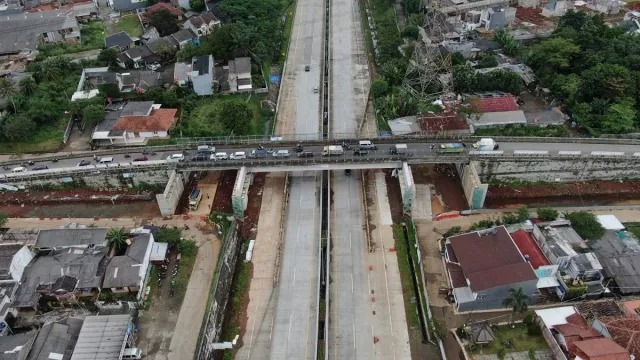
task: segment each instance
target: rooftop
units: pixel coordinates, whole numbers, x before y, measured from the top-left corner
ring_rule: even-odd
[[[172,37],[179,43],[181,43],[192,39],[197,38],[197,35],[193,33],[193,31],[189,29],[182,29],[177,32],[170,35]]]
[[[596,217],[597,219],[605,229],[610,230],[622,230],[625,228],[623,224],[619,221],[615,215],[597,215]]]
[[[78,24],[72,11],[63,10],[32,13],[24,13],[5,16],[2,16],[0,20],[0,54],[17,53],[25,49],[30,49],[34,50],[40,45],[40,38],[43,34],[51,32],[57,32],[66,29],[78,29]]]
[[[131,319],[129,315],[110,315],[106,316],[87,316],[84,321],[71,360],[118,359],[124,344],[127,335],[131,330]]]
[[[18,244],[32,246],[35,244],[37,239],[39,230],[35,229],[17,229],[13,228],[8,230],[5,232],[0,234],[0,244]]]
[[[577,253],[574,249],[574,247],[588,248],[584,241],[570,225],[570,222],[566,221],[556,221],[554,222],[546,222],[535,224],[534,226],[538,227],[545,239],[546,243],[553,254],[559,257],[571,256],[569,257],[577,256]]]
[[[204,55],[197,57],[193,58],[192,66],[194,71],[198,71],[198,75],[201,75],[208,74],[210,70],[211,67],[212,70],[212,65],[210,62],[210,58],[212,61],[212,56],[210,55]]]
[[[507,95],[498,96],[476,97],[468,99],[470,105],[474,112],[481,113],[500,112],[515,111],[519,110],[514,97],[510,94],[505,94]]]
[[[106,49],[117,46],[123,49],[128,46],[129,46],[134,42],[129,35],[124,31],[122,31],[105,37],[105,45]]]
[[[606,316],[616,316],[624,314],[615,301],[609,300],[605,300],[603,301],[595,301],[581,302],[576,304],[575,306],[578,311],[588,322],[592,322],[594,319]]]
[[[476,127],[503,126],[513,124],[527,124],[527,120],[525,115],[523,111],[519,110],[514,111],[492,112],[488,112],[482,113],[478,118],[477,114],[471,114],[469,117],[469,122]]]
[[[184,14],[183,10],[177,8],[169,3],[165,3],[161,2],[150,6],[146,8],[146,13],[151,14],[158,11],[162,10],[166,10],[168,11],[175,16],[180,16]]]
[[[631,315],[633,316],[612,316],[599,318],[599,321],[604,325],[611,336],[611,339],[619,345],[626,349],[629,353],[633,355],[637,358],[640,356],[640,317]]]
[[[229,63],[229,74],[251,73],[251,62],[249,57],[238,57],[240,58],[235,58],[235,60],[230,60]]]
[[[125,130],[131,132],[167,131],[177,122],[177,109],[153,109],[148,116],[122,116],[113,127],[112,130]]]
[[[442,113],[438,114],[416,115],[416,119],[419,124],[421,131],[429,133],[437,133],[445,131],[450,131],[469,130],[469,126],[460,114],[452,113]]]
[[[576,355],[585,360],[590,359],[594,360],[598,359],[607,360],[630,360],[629,354],[626,349],[623,348],[610,339],[604,338],[599,338],[597,339],[592,339],[584,341],[579,341],[574,343]]]
[[[524,281],[537,279],[536,275],[528,262],[526,262],[504,226],[496,227],[496,228],[449,237],[450,248],[454,253],[466,278],[469,280],[471,289],[475,291],[493,288]]]
[[[68,247],[77,246],[100,245],[105,244],[108,229],[104,228],[88,228],[84,229],[46,229],[40,230],[34,247],[39,249],[46,248]]]
[[[125,255],[113,257],[107,267],[105,277],[103,283],[103,287],[108,288],[126,287],[139,285],[140,281],[140,266],[144,261],[146,252],[152,240],[151,234],[139,234],[131,239],[132,244],[128,246]]]
[[[14,256],[24,245],[15,244],[17,245],[0,245],[0,280],[11,280],[11,265]]]
[[[44,325],[39,331],[29,355],[25,360],[49,360],[53,359],[62,360],[69,360],[73,352],[83,323],[83,319],[69,317],[63,320]]]
[[[527,256],[531,265],[535,270],[542,266],[550,265],[550,263],[541,250],[535,241],[530,233],[521,229],[515,232],[511,233],[511,235],[516,245],[527,260]]]
[[[31,348],[36,337],[37,331],[30,331],[30,332],[14,335],[0,337],[0,360],[20,360],[25,359]]]

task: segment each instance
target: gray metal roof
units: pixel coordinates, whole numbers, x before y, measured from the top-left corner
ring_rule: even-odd
[[[197,36],[193,31],[189,29],[182,29],[173,34],[169,35],[171,36],[179,43],[193,39],[198,37]]]
[[[229,62],[229,74],[250,73],[251,71],[251,62],[249,57],[239,57],[234,60],[230,61]]]
[[[131,38],[125,31],[121,31],[121,32],[110,35],[105,38],[105,45],[106,49],[117,46],[123,49],[128,46],[129,46],[134,42]]]
[[[621,230],[606,230],[605,236],[592,244],[591,247],[598,257],[609,257],[619,255],[640,253],[640,244],[634,234],[630,232]]]
[[[144,261],[147,250],[151,245],[151,238],[150,234],[141,234],[131,239],[132,243],[127,249],[125,255],[113,257],[107,267],[103,283],[103,288],[111,288],[135,286],[139,285],[140,281],[140,266]]]
[[[559,257],[572,256],[576,256],[577,254],[573,247],[575,246],[584,247],[585,244],[581,237],[575,232],[571,226],[567,225],[554,226],[548,223],[540,223],[535,226],[538,226],[545,238],[547,244],[553,254]]]
[[[108,229],[104,228],[89,228],[83,229],[80,228],[76,229],[46,229],[40,230],[34,247],[39,249],[44,248],[52,248],[87,245],[100,245],[105,244]]]
[[[40,36],[49,32],[57,32],[66,29],[78,29],[78,24],[72,11],[53,11],[17,14],[5,16],[0,16],[0,54],[11,53],[15,53],[25,49],[36,49],[39,44]]]
[[[0,280],[10,280],[11,278],[10,269],[13,257],[21,248],[22,250],[23,245],[0,245]]]
[[[0,244],[16,244],[27,245],[31,246],[35,244],[38,234],[39,230],[35,229],[9,229],[0,235]]]
[[[90,316],[86,317],[82,326],[71,360],[95,360],[99,359],[110,360],[118,360],[124,347],[127,335],[132,330],[129,328],[131,316],[127,315],[109,315],[107,316]]]
[[[32,331],[31,332],[15,335],[0,337],[0,360],[21,360],[25,358],[29,352],[38,332]]]
[[[26,360],[49,360],[55,358],[62,360],[70,360],[77,341],[83,323],[82,319],[69,317],[63,320],[44,325],[40,330]]]
[[[129,49],[125,51],[126,55],[130,58],[132,59],[141,58],[145,58],[154,54],[149,48],[148,46],[144,45],[140,46],[137,46]]]
[[[121,112],[120,116],[144,116],[148,115],[151,111],[152,105],[155,103],[152,101],[141,101],[139,102],[130,102],[125,105]]]
[[[634,254],[630,255],[621,255],[616,257],[598,258],[603,267],[605,275],[614,279],[618,286],[620,292],[624,294],[640,292],[640,254]]]
[[[212,61],[212,56],[210,55],[202,55],[204,56],[195,57],[193,60],[193,70],[198,72],[199,75],[208,74],[210,70],[210,58]]]

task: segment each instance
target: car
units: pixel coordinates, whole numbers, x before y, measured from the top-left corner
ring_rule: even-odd
[[[91,164],[91,162],[87,160],[81,160],[81,162],[77,164],[77,167],[82,167],[87,166]]]
[[[216,152],[216,153],[211,155],[210,158],[212,160],[227,160],[229,157],[227,153],[225,152]]]
[[[43,170],[47,170],[48,168],[48,166],[44,165],[37,165],[33,167],[32,170],[36,171]]]
[[[267,152],[263,149],[256,149],[252,150],[249,156],[249,158],[255,159],[262,158],[266,158],[267,156]]]
[[[354,156],[364,156],[368,155],[368,151],[367,150],[356,149],[353,153]]]
[[[167,162],[179,162],[184,161],[184,154],[173,154],[169,156],[166,159]]]
[[[147,67],[150,70],[154,71],[158,70],[161,66],[159,63],[155,62],[154,63],[148,64]]]
[[[309,151],[305,151],[298,153],[298,157],[301,158],[307,158],[314,157],[314,153]]]
[[[309,72],[310,70],[310,65],[306,65],[305,68],[305,72]]]
[[[346,176],[350,176],[351,174],[351,169],[345,169],[344,173]]]
[[[373,144],[370,140],[360,140],[359,143],[358,148],[362,150],[377,150],[377,146]]]
[[[319,91],[319,90],[318,86],[314,86],[313,91],[313,93],[318,93]]]
[[[285,149],[281,149],[274,152],[273,155],[274,158],[286,158],[290,157],[290,153],[289,150]]]
[[[191,161],[198,162],[202,161],[206,161],[210,159],[210,155],[208,154],[202,153],[198,153],[189,160]]]
[[[243,151],[239,151],[231,154],[230,159],[237,160],[242,160],[247,158],[246,153]]]
[[[21,166],[14,168],[10,171],[13,173],[20,173],[28,171],[29,170],[25,167]]]
[[[140,157],[138,157],[133,159],[134,162],[144,161],[148,161],[148,157],[144,156]]]

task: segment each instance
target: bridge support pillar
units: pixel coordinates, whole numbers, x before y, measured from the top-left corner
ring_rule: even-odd
[[[398,172],[399,181],[400,185],[403,202],[403,212],[406,216],[411,214],[412,203],[415,196],[415,185],[410,166],[406,162],[402,162],[402,168]]]
[[[244,218],[244,213],[246,209],[248,201],[248,189],[252,182],[253,178],[253,173],[247,173],[247,168],[243,166],[239,169],[234,186],[232,196],[232,205],[235,216],[240,219]]]
[[[471,160],[470,164],[464,166],[462,173],[462,186],[469,205],[470,209],[479,209],[483,208],[488,186],[488,184],[483,184],[480,179],[476,170],[475,162]]]
[[[157,202],[162,216],[170,216],[174,214],[181,196],[184,190],[184,185],[183,174],[179,173],[172,169],[169,176],[169,180],[162,194],[156,194]]]

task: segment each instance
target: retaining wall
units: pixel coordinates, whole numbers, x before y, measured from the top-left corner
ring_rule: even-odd
[[[87,173],[66,177],[53,178],[29,179],[11,183],[12,186],[23,186],[28,189],[37,190],[40,188],[49,188],[52,186],[58,186],[72,183],[81,184],[85,188],[101,189],[118,188],[130,188],[144,183],[152,185],[162,184],[166,184],[169,179],[171,171],[163,170],[153,170],[149,171],[139,171],[135,173],[129,173],[125,172],[117,173]]]

